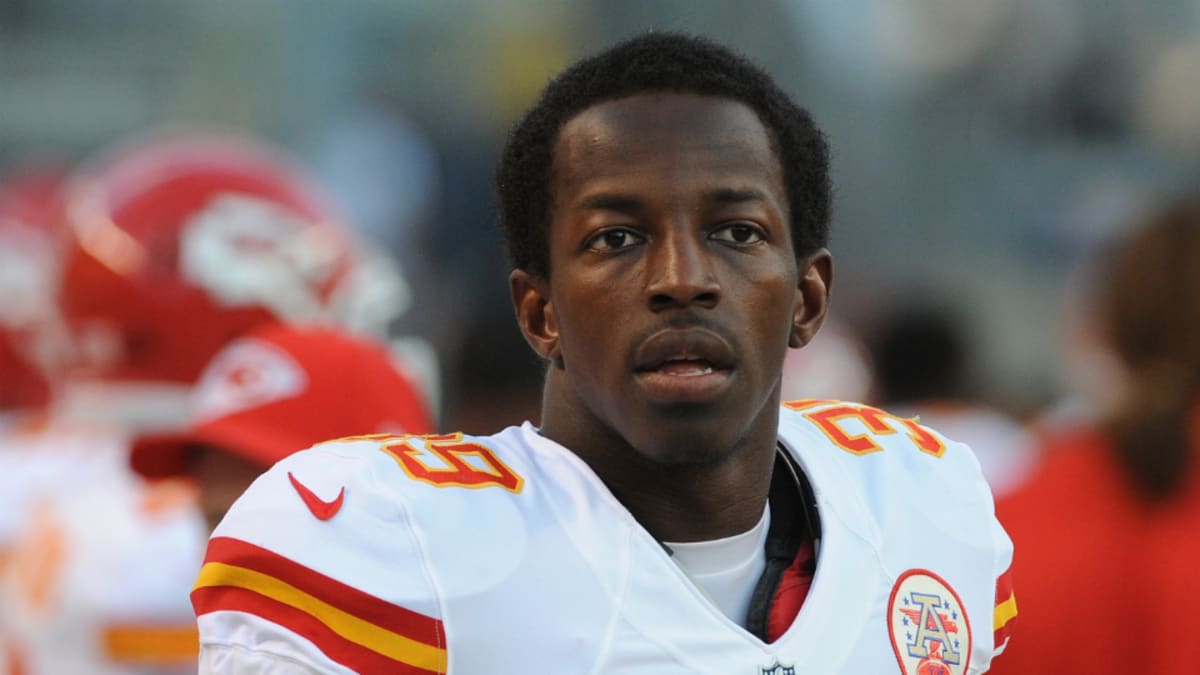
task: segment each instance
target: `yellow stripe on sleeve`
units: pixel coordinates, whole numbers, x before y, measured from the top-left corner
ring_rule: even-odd
[[[230,586],[246,589],[300,610],[316,618],[336,633],[348,640],[395,660],[432,671],[443,672],[447,661],[445,650],[417,641],[350,614],[274,577],[250,569],[218,562],[208,562],[203,566],[194,588]]]
[[[106,652],[113,660],[155,664],[166,664],[189,661],[197,658],[199,651],[199,640],[197,628],[193,623],[185,626],[135,625],[112,625],[104,627],[103,638]]]
[[[1015,594],[1011,594],[1007,600],[995,606],[994,611],[994,630],[998,630],[1018,615],[1017,605]]]

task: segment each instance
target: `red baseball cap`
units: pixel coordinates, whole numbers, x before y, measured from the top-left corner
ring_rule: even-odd
[[[163,478],[187,473],[187,448],[197,445],[212,446],[268,467],[287,456],[325,440],[355,435],[384,432],[426,434],[434,431],[429,409],[415,382],[382,344],[327,328],[304,328],[277,324],[260,328],[230,343],[209,361],[192,395],[189,425],[178,433],[140,437],[132,447],[131,462],[134,471],[148,478]]]

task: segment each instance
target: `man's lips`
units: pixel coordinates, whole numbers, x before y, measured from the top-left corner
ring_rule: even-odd
[[[733,349],[723,338],[705,329],[668,329],[654,334],[639,346],[635,354],[634,363],[635,371],[639,373],[656,372],[671,376],[693,377],[732,370],[736,361]]]

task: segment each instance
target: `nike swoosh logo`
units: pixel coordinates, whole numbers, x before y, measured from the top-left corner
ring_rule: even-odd
[[[328,520],[338,513],[343,504],[345,491],[343,486],[336,498],[328,502],[319,498],[308,488],[297,480],[292,473],[288,471],[288,477],[292,485],[297,492],[308,509],[319,520]]]

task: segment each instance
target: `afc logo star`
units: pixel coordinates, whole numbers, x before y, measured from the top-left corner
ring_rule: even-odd
[[[777,662],[770,666],[762,667],[760,671],[760,675],[796,675],[794,666],[789,665],[785,666]]]

